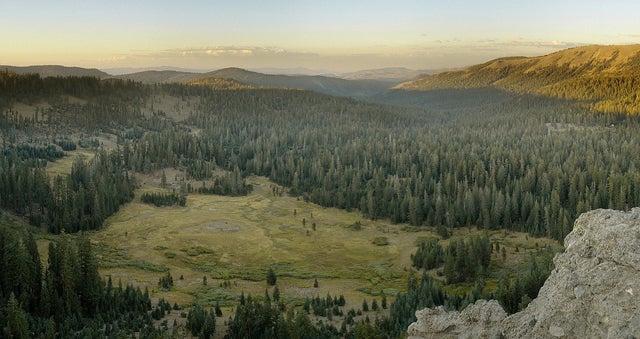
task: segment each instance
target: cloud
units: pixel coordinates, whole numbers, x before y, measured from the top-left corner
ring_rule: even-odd
[[[227,57],[266,57],[270,56],[285,57],[316,56],[318,54],[299,52],[292,52],[282,48],[274,47],[239,46],[206,46],[204,47],[194,47],[174,49],[169,49],[154,53],[149,54],[146,56],[153,57],[210,57],[214,58],[218,57],[222,58]]]
[[[626,36],[634,38],[640,38],[640,34],[635,34],[631,33],[633,34],[625,34]]]
[[[508,47],[523,47],[536,48],[561,49],[565,49],[586,45],[588,44],[583,43],[562,41],[558,40],[544,41],[521,39],[497,42],[498,45]]]
[[[208,49],[204,52],[208,55],[215,56],[249,56],[253,55],[253,51],[250,49]]]
[[[257,68],[262,67],[287,67],[299,65],[310,65],[316,67],[315,65],[323,65],[322,61],[327,57],[316,53],[293,51],[278,47],[246,46],[196,46],[191,47],[166,49],[157,51],[143,50],[133,50],[127,53],[103,57],[98,61],[106,67],[143,67],[165,65],[177,66],[185,68],[211,70],[227,67]]]
[[[546,54],[563,49],[584,45],[583,43],[555,40],[537,40],[518,37],[511,39],[493,39],[489,37],[470,40],[451,37],[443,40],[427,39],[425,41],[396,46],[378,45],[368,50],[333,51],[328,53],[313,53],[305,51],[294,51],[279,47],[230,45],[218,46],[200,46],[168,49],[157,51],[145,51],[139,50],[103,59],[101,63],[109,67],[142,67],[168,65],[192,69],[213,70],[227,67],[256,68],[290,68],[299,67],[328,70],[332,72],[338,72],[387,67],[406,67],[416,69],[428,69],[457,67],[480,63],[488,60],[511,55],[533,56]]]

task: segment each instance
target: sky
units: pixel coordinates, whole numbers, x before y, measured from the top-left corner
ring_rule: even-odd
[[[389,0],[385,1],[291,0],[177,1],[153,0],[60,0],[56,1],[0,0],[0,64],[20,66],[50,64],[105,69],[169,66],[202,70],[212,70],[227,67],[258,68],[307,68],[323,73],[336,73],[388,67],[403,67],[426,70],[460,67],[487,61],[498,57],[519,55],[530,56],[541,55],[576,46],[595,44],[640,44],[640,1],[542,0],[535,1],[503,0]]]

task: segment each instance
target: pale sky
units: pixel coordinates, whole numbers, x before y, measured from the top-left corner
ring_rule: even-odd
[[[640,1],[542,0],[538,1],[498,0],[477,1],[469,0],[373,0],[359,1],[317,0],[309,1],[275,0],[191,1],[138,0],[64,0],[58,1],[0,0],[0,64],[19,65],[55,64],[99,68],[171,66],[195,69],[212,70],[225,67],[262,68],[270,67],[287,68],[301,67],[332,72],[341,72],[386,67],[406,67],[414,69],[434,69],[470,65],[503,56],[520,55],[543,55],[565,48],[590,44],[640,44]]]

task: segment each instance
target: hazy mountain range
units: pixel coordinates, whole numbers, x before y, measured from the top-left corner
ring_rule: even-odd
[[[493,87],[516,93],[525,93],[538,92],[549,86],[553,86],[566,81],[572,82],[579,78],[610,77],[624,77],[640,73],[640,45],[625,45],[623,46],[587,46],[568,49],[540,57],[515,57],[501,58],[460,70],[440,73],[400,84],[394,87],[395,89],[410,90],[427,90],[451,88],[461,89],[487,87]]]
[[[597,110],[608,112],[630,112],[640,106],[640,98],[637,94],[640,86],[637,80],[640,74],[640,45],[623,45],[619,46],[589,46],[573,48],[538,57],[511,57],[501,58],[463,69],[442,72],[401,68],[390,68],[367,70],[333,76],[300,74],[314,71],[301,68],[263,70],[293,74],[266,74],[238,68],[228,68],[202,73],[166,66],[164,70],[148,70],[114,76],[100,70],[49,65],[20,67],[4,66],[0,67],[18,73],[38,73],[44,76],[94,76],[102,78],[128,79],[148,84],[155,83],[199,83],[227,89],[234,88],[270,87],[304,89],[332,95],[376,100],[394,104],[431,105],[436,101],[447,102],[447,97],[459,99],[458,91],[465,91],[479,103],[518,94],[541,95],[580,101]]]
[[[517,94],[540,95],[577,101],[592,109],[603,112],[616,113],[638,114],[640,105],[640,80],[640,45],[622,45],[618,46],[587,46],[568,49],[540,57],[513,57],[497,59],[461,70],[439,73],[399,84],[385,94],[386,98],[396,102],[408,97],[423,97],[427,103],[434,94],[454,90],[492,93],[500,95],[509,94]]]
[[[386,90],[395,84],[387,81],[369,80],[349,80],[326,76],[294,75],[278,75],[253,72],[238,68],[226,68],[220,70],[204,73],[195,73],[171,71],[150,71],[114,76],[120,79],[128,79],[145,83],[185,83],[208,78],[220,78],[231,79],[243,84],[258,87],[270,87],[304,89],[332,95],[355,97],[362,98],[371,96]]]
[[[56,65],[45,65],[23,66],[0,65],[0,70],[7,70],[17,74],[36,73],[40,74],[42,77],[63,76],[92,76],[100,78],[105,78],[111,75],[107,73],[94,68],[90,69],[77,67],[71,67]]]

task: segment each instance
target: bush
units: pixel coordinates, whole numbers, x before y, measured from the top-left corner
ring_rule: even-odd
[[[373,239],[372,243],[377,246],[385,246],[389,244],[388,238],[386,237],[377,237]]]

